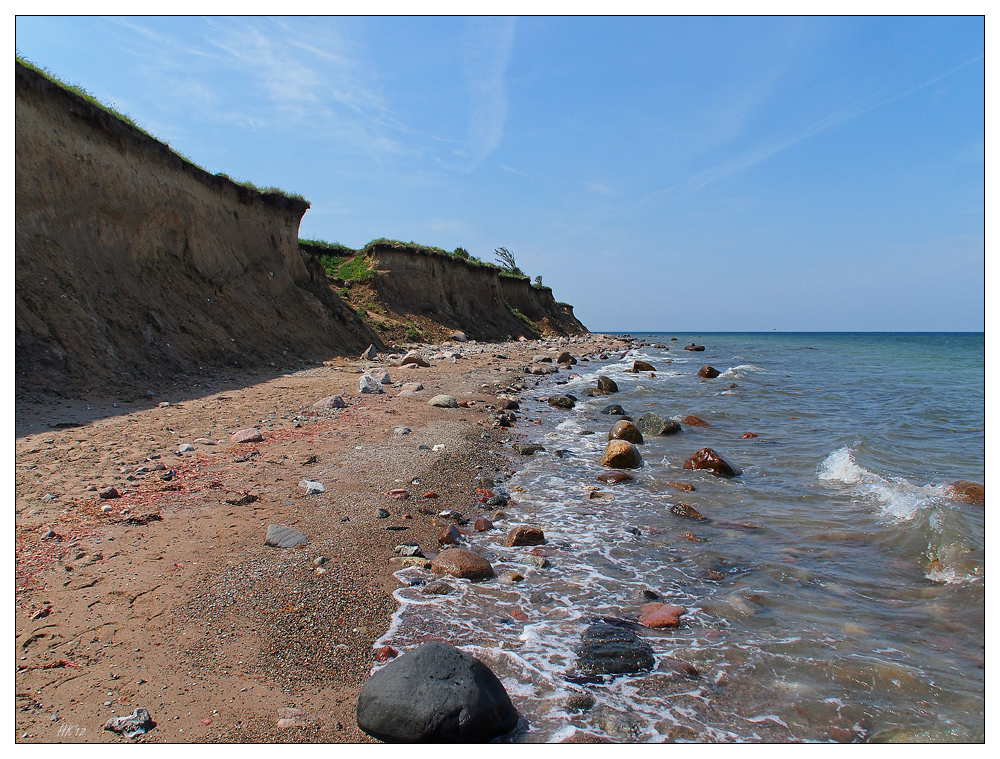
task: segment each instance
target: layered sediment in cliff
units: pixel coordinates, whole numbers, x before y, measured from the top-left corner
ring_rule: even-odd
[[[354,270],[366,270],[366,274],[352,282],[333,281],[347,299],[386,342],[423,339],[432,341],[444,339],[455,331],[464,332],[469,338],[485,341],[525,337],[575,335],[588,333],[586,327],[574,317],[572,306],[555,302],[551,288],[532,285],[527,278],[511,276],[495,267],[434,250],[396,243],[375,243],[353,254],[364,258],[364,264]],[[317,257],[324,253],[324,249],[303,243],[303,251]]]
[[[378,339],[368,326],[332,292],[321,268],[298,248],[298,226],[308,204],[302,199],[254,191],[188,163],[162,143],[16,62],[15,360],[17,390],[83,391],[126,387],[219,367],[254,368],[355,353]]]

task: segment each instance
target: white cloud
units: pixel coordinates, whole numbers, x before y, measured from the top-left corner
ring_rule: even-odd
[[[463,158],[463,169],[471,172],[501,144],[507,113],[507,102],[505,76],[514,41],[515,19],[478,17],[469,19],[462,37],[463,59],[463,72],[470,98],[470,113],[466,140],[462,148],[455,153]]]

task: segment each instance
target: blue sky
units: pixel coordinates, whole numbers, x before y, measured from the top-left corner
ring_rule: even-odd
[[[983,330],[984,322],[984,25],[982,18],[565,18],[561,17],[479,18],[114,18],[20,17],[16,23],[17,52],[131,116],[153,134],[205,169],[303,194],[311,203],[299,234],[357,247],[380,236],[450,249],[460,246],[489,262],[500,245],[511,250],[524,272],[542,279],[594,331],[837,330]]]

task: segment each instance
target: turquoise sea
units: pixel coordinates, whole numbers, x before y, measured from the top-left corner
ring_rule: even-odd
[[[383,642],[405,651],[427,636],[445,638],[486,661],[500,677],[522,716],[514,742],[560,741],[578,732],[629,742],[942,741],[980,742],[985,739],[985,509],[953,499],[946,484],[959,479],[985,483],[984,425],[985,361],[983,333],[632,333],[638,347],[575,365],[576,378],[564,370],[523,392],[516,434],[543,444],[546,450],[523,459],[517,475],[497,484],[514,498],[501,531],[523,522],[544,528],[548,567],[538,567],[523,548],[504,548],[497,532],[474,535],[471,542],[490,557],[500,574],[517,570],[524,581],[458,582],[455,593],[437,597],[421,594],[422,569],[397,573],[408,585],[395,593],[402,604]],[[573,677],[582,631],[598,617],[632,617],[653,596],[686,609],[680,628],[637,631],[657,658],[654,670],[590,683]],[[634,419],[649,411],[674,420],[693,414],[710,424],[667,436],[646,437],[634,481],[617,485],[599,483],[600,460],[614,417],[602,411],[617,403]],[[743,470],[731,480],[681,468],[686,458],[706,445]],[[583,394],[600,373],[614,379],[621,392],[593,399]],[[539,400],[557,392],[578,397],[574,410],[558,410]],[[708,521],[695,521],[670,511],[679,502],[695,507]],[[654,375],[629,373],[635,359],[657,367]],[[697,677],[680,676],[672,659],[695,665]],[[702,381],[695,372],[708,363],[722,375]],[[706,346],[703,353],[682,350],[690,342]],[[667,482],[693,485],[693,492],[678,491]]]

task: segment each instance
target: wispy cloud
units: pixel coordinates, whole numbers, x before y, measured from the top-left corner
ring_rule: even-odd
[[[800,142],[831,128],[920,91],[946,78],[982,58],[981,54],[908,90],[880,99],[876,96],[870,96],[859,100],[823,118],[796,134],[760,147],[731,160],[708,168],[683,181],[649,194],[640,200],[643,205],[672,193],[691,194],[722,178],[733,174],[765,161]],[[646,212],[646,208],[630,218],[635,218]]]
[[[463,159],[463,169],[470,172],[499,146],[502,140],[507,111],[505,76],[514,42],[515,24],[514,18],[470,18],[462,36],[463,60],[463,72],[470,98],[470,114],[466,140],[462,148],[455,152]]]

